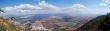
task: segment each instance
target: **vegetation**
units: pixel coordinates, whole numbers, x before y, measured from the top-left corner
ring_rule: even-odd
[[[20,31],[19,28],[17,28],[14,24],[10,23],[7,19],[0,18],[0,31]]]
[[[108,15],[102,15],[95,18],[91,20],[82,26],[75,30],[78,31],[110,31],[110,13],[106,14]]]
[[[104,21],[102,21],[99,27],[102,31],[110,31],[110,13],[108,13],[105,17]]]

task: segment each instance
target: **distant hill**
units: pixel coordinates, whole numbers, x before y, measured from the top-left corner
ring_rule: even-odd
[[[95,18],[91,20],[77,29],[74,31],[110,31],[110,13],[106,14],[108,15],[102,15]]]
[[[0,31],[20,31],[19,28],[17,28],[14,24],[10,23],[7,19],[0,18]]]

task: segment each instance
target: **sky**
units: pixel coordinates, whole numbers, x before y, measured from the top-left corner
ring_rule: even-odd
[[[64,7],[67,6],[65,7],[73,5],[74,4],[83,4],[89,7],[94,7],[99,6],[97,5],[103,2],[104,1],[98,0],[44,0],[47,2],[51,4],[53,4],[60,7]],[[1,6],[0,7],[10,6],[12,6],[22,4],[30,4],[34,5],[39,3],[39,0],[0,0],[0,2]]]
[[[110,8],[109,4],[110,6],[110,0],[0,0],[0,8],[6,12],[1,14],[1,15],[12,16],[12,15],[15,16],[31,16],[37,14],[52,14],[63,13],[72,15],[83,14],[105,14],[109,12],[110,11],[109,7]]]

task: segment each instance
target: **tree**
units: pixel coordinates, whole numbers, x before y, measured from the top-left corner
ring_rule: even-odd
[[[100,27],[102,31],[110,31],[110,13],[108,13],[104,19],[104,21],[102,21],[99,27],[99,29]]]

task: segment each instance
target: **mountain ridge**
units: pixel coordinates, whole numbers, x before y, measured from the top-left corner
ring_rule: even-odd
[[[105,15],[102,15],[95,18],[87,22],[88,22],[77,29],[75,31],[110,31],[110,23],[109,22],[110,20],[109,19],[110,19],[110,13],[107,14]],[[105,25],[108,24],[108,25]],[[108,20],[107,19],[108,19]],[[108,22],[107,22],[108,21]],[[105,23],[106,23],[106,24]]]

